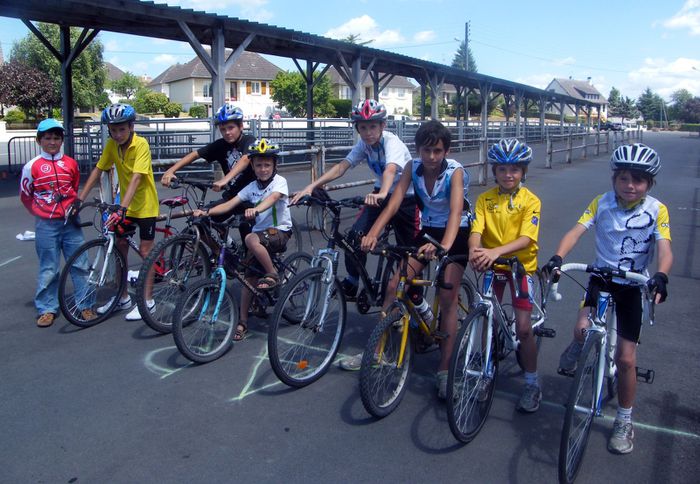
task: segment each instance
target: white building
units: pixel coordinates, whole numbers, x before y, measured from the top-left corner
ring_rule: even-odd
[[[552,80],[546,88],[547,91],[568,95],[578,99],[598,105],[598,107],[594,107],[591,112],[591,116],[595,118],[599,117],[599,112],[602,119],[607,119],[607,112],[608,100],[592,85],[590,76],[587,81],[573,80],[570,76],[568,79],[562,78],[556,78]],[[567,106],[564,110],[564,116],[574,116],[576,111],[571,107]],[[547,110],[548,113],[559,113],[557,108],[552,107]],[[583,116],[583,111],[580,111],[578,115]]]
[[[413,92],[416,86],[407,78],[402,76],[395,76],[383,90],[379,93],[379,102],[385,106],[389,115],[394,114],[412,114],[413,96]],[[331,67],[326,74],[330,77],[333,95],[340,99],[352,99],[352,94],[350,88],[338,73],[335,68]],[[360,99],[373,98],[373,83],[369,75],[361,87]],[[339,117],[344,117],[340,112]],[[364,71],[360,74],[364,76]]]

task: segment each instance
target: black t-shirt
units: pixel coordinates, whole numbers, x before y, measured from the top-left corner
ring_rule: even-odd
[[[250,146],[255,143],[255,138],[251,135],[243,134],[235,143],[231,144],[221,138],[197,150],[200,157],[210,162],[218,162],[221,166],[224,173],[226,175],[247,151]],[[235,187],[243,187],[255,180],[255,175],[251,163],[243,172],[242,171],[233,182]]]

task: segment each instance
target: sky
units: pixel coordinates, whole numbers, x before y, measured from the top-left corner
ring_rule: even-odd
[[[470,22],[469,34],[470,46],[480,73],[543,88],[555,77],[584,80],[588,78],[606,97],[614,85],[625,96],[636,98],[648,87],[669,101],[674,91],[683,88],[700,97],[700,0],[591,0],[587,1],[511,0],[489,2],[466,0],[324,0],[168,0],[161,3],[260,22],[333,38],[358,35],[372,47],[449,65],[465,35],[465,22]],[[104,58],[124,71],[155,77],[173,63],[186,62],[196,55],[191,47],[185,43],[103,32],[98,35],[104,46]],[[14,42],[28,34],[28,30],[20,20],[0,16],[0,44],[7,61]],[[290,60],[277,57],[267,58],[283,69],[296,69]]]

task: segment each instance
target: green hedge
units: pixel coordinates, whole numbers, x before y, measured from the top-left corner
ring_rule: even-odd
[[[678,129],[681,131],[698,132],[700,131],[700,124],[698,123],[684,123],[679,125]]]
[[[20,110],[16,109],[12,109],[7,112],[3,120],[9,124],[14,123],[18,123],[22,122],[26,119],[26,115]]]
[[[332,99],[328,102],[334,107],[336,116],[340,118],[344,118],[349,117],[352,109],[352,100],[346,99]]]

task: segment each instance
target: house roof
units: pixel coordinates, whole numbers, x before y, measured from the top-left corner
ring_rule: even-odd
[[[386,87],[399,88],[403,88],[412,90],[416,88],[416,85],[410,81],[407,77],[397,75],[396,74]],[[335,67],[331,67],[327,72],[330,78],[332,84],[339,84],[346,85],[345,81],[339,74]],[[369,75],[368,75],[363,85],[368,86],[372,86],[372,81]],[[360,75],[364,77],[365,70],[362,70]]]
[[[607,104],[607,100],[593,85],[586,81],[563,78],[554,78],[547,87],[547,91],[553,82],[557,82],[568,95],[582,100],[591,101],[591,99],[587,99],[586,95],[594,94],[599,96],[599,101],[596,103],[603,104]]]
[[[114,81],[119,79],[126,73],[109,62],[103,62],[107,70],[107,77],[110,81]]]
[[[258,54],[253,52],[243,51],[235,63],[226,72],[226,79],[247,80],[271,80],[275,78],[277,74],[281,69]],[[189,78],[203,78],[208,79],[212,76],[198,57],[195,57],[186,63],[172,65],[153,79],[149,85],[153,86],[158,84],[167,83]],[[226,57],[232,51],[227,48]]]

